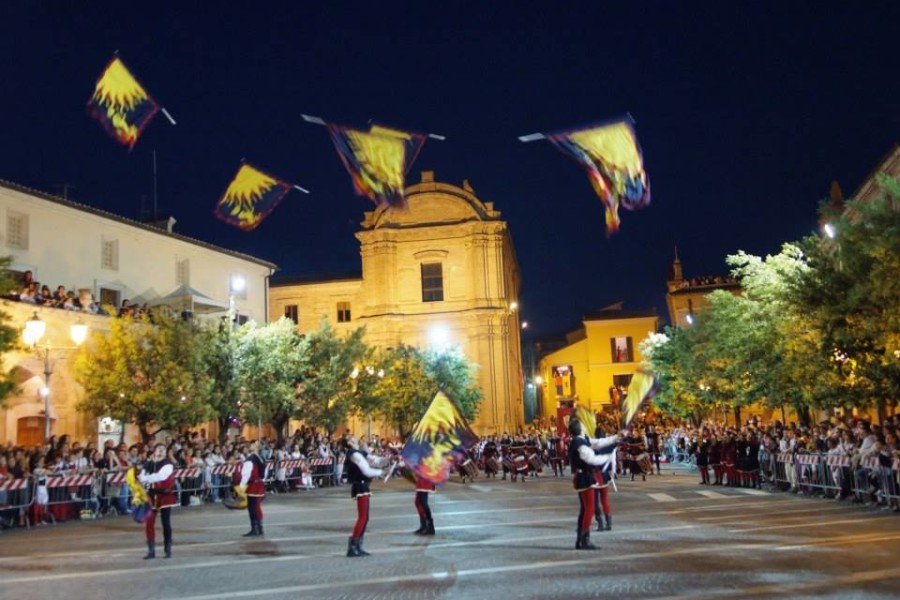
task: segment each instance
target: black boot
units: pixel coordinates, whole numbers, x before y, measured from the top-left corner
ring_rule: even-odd
[[[420,517],[420,525],[419,527],[416,531],[412,532],[416,535],[423,535],[426,529],[426,521],[425,519]]]
[[[596,520],[597,525],[596,530],[596,531],[600,532],[605,530],[602,520],[599,516]]]
[[[148,541],[147,544],[148,548],[148,552],[144,559],[154,559],[155,557],[155,542],[153,541]]]
[[[257,525],[255,522],[251,522],[251,530],[243,535],[243,537],[254,537],[258,535],[257,531]]]
[[[362,546],[364,535],[361,535],[356,542],[356,548],[360,556],[368,556],[370,555]]]
[[[426,528],[422,535],[435,535],[435,532],[433,520],[429,519],[428,519],[426,524]]]
[[[597,548],[590,541],[590,531],[582,533],[581,538],[582,536],[582,543],[579,549],[586,550],[594,550]]]
[[[579,532],[578,537],[576,543],[576,549],[583,550],[592,550],[597,548],[591,543],[589,538],[590,532]]]
[[[358,547],[356,538],[350,537],[348,541],[347,557],[360,557],[361,555]]]
[[[257,526],[257,534],[258,536],[262,536],[264,535],[262,523],[258,521]]]
[[[605,517],[606,526],[606,530],[609,531],[611,530],[611,514],[606,514]]]
[[[164,542],[164,546],[165,558],[171,558],[172,552],[172,544],[171,540],[169,540]]]

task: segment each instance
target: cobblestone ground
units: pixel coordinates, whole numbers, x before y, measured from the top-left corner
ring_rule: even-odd
[[[861,506],[778,493],[697,485],[696,474],[664,466],[662,476],[649,476],[646,481],[618,480],[619,491],[611,494],[614,514],[613,531],[592,533],[599,551],[574,551],[577,500],[568,480],[544,476],[521,483],[479,479],[473,484],[448,483],[430,498],[438,534],[430,538],[410,534],[418,526],[411,485],[401,480],[374,484],[371,518],[364,545],[373,556],[351,560],[344,556],[356,510],[345,487],[269,496],[265,503],[265,539],[242,538],[248,527],[246,514],[211,505],[174,510],[175,543],[173,560],[144,561],[143,531],[128,516],[0,532],[0,599],[87,598],[135,599],[330,598],[364,599],[473,598],[732,598],[736,597],[843,598],[898,598],[900,592],[900,515]]]

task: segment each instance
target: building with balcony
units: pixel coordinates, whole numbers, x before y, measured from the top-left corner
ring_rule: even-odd
[[[557,417],[568,413],[576,402],[598,412],[618,409],[634,373],[640,366],[642,359],[638,344],[651,334],[657,332],[661,323],[656,311],[624,311],[621,302],[582,316],[582,327],[566,335],[566,345],[545,355],[540,359],[534,381],[538,391],[539,419],[543,426],[563,422]]]
[[[159,224],[142,223],[9,182],[0,181],[0,211],[6,219],[0,231],[0,254],[10,256],[13,276],[22,277],[29,271],[34,280],[55,290],[60,285],[84,298],[90,298],[116,312],[126,299],[133,305],[167,305],[198,318],[222,318],[232,303],[240,321],[250,319],[267,323],[267,281],[277,268],[273,263],[219,247],[173,232],[174,218]],[[60,351],[52,353],[53,373],[50,385],[49,413],[53,432],[63,432],[87,440],[97,433],[97,422],[73,410],[80,392],[69,371],[67,346],[71,344],[66,328],[79,316],[94,330],[105,330],[108,317],[13,301],[4,301],[2,310],[11,316],[13,326],[21,326],[36,313],[47,325],[47,340]],[[6,400],[6,409],[0,409],[0,439],[26,444],[43,441],[44,404],[37,391],[43,387],[44,362],[31,352],[21,351],[4,356],[5,368],[16,368],[20,392]]]

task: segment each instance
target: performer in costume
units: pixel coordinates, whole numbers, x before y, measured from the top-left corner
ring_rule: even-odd
[[[172,548],[171,507],[177,505],[175,490],[175,467],[166,456],[166,448],[164,444],[157,444],[154,449],[152,460],[145,464],[144,470],[138,477],[138,481],[143,484],[150,484],[149,495],[152,505],[152,511],[145,523],[145,530],[148,552],[144,559],[155,559],[155,528],[157,512],[161,515],[163,529],[165,558],[171,558]]]
[[[655,430],[655,426],[649,425],[644,435],[646,444],[647,452],[650,454],[652,462],[655,463],[657,475],[661,474],[660,463],[660,457],[661,453],[659,435]],[[652,473],[652,465],[651,467],[651,475]]]
[[[363,538],[369,518],[370,490],[369,486],[371,479],[383,475],[383,470],[377,467],[389,459],[369,455],[360,449],[358,437],[350,435],[345,442],[347,452],[345,460],[345,472],[348,480],[351,485],[351,498],[355,499],[357,504],[357,519],[353,530],[348,542],[347,557],[354,557],[367,556],[370,554],[362,548]]]
[[[614,459],[612,453],[619,441],[620,436],[616,435],[600,439],[590,439],[583,431],[583,426],[578,419],[572,418],[569,422],[569,432],[572,437],[568,447],[569,459],[573,474],[573,485],[579,497],[580,507],[577,525],[577,532],[576,549],[592,550],[597,548],[590,542],[591,525],[594,517],[595,499],[594,488],[596,484],[593,471],[593,467],[610,465]],[[596,455],[595,450],[601,452]]]
[[[263,524],[262,502],[265,496],[265,464],[259,455],[259,441],[254,441],[249,444],[249,453],[245,453],[241,468],[237,486],[239,494],[247,496],[248,502],[247,506],[251,529],[244,537],[264,535]]]
[[[499,470],[497,466],[497,458],[498,452],[497,445],[493,437],[486,442],[482,452],[483,466],[486,477],[496,477]]]
[[[615,462],[615,454],[606,466],[594,467],[595,488],[594,505],[595,518],[597,523],[597,531],[611,530],[611,506],[609,500],[609,488],[613,475],[613,470]],[[595,431],[595,438],[602,438],[604,437],[602,428],[598,426]],[[596,455],[600,451],[595,451]],[[605,526],[603,521],[605,518]]]
[[[419,516],[420,522],[420,527],[413,533],[417,535],[435,535],[434,525],[431,511],[429,505],[429,493],[434,493],[436,490],[435,484],[425,479],[420,476],[416,476],[415,485],[415,506]]]

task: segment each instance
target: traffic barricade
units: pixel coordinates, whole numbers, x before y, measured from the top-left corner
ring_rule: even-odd
[[[217,502],[226,495],[228,491],[233,487],[233,477],[236,467],[234,464],[223,464],[213,466],[208,468],[209,478],[205,485],[209,491],[209,499],[213,502]]]
[[[30,477],[16,479],[9,477],[0,479],[0,495],[3,499],[0,503],[0,517],[7,526],[17,526],[28,527],[32,524],[30,510],[34,500],[34,480]]]
[[[793,455],[790,453],[779,453],[775,455],[774,472],[774,477],[773,481],[775,488],[784,491],[792,487],[792,481],[791,477],[794,469],[793,460]]]
[[[305,489],[311,489],[315,487],[310,470],[310,467],[306,460],[301,458],[290,458],[279,461],[275,461],[273,468],[274,475],[273,490],[280,493],[300,488]]]
[[[311,477],[319,480],[317,485],[322,486],[339,485],[343,466],[343,461],[338,462],[337,458],[313,458],[308,461],[311,472]]]
[[[93,473],[78,473],[76,474],[56,474],[47,476],[48,504],[49,509],[48,514],[52,522],[63,521],[73,519],[95,519],[99,511],[99,504],[95,488],[95,478]]]
[[[200,467],[189,467],[174,470],[177,497],[181,506],[198,505],[202,503],[201,495],[203,487]]]
[[[100,485],[98,493],[98,499],[100,506],[100,516],[104,515],[115,516],[121,514],[129,514],[130,492],[125,479],[126,477],[127,469],[102,472],[98,474]]]

